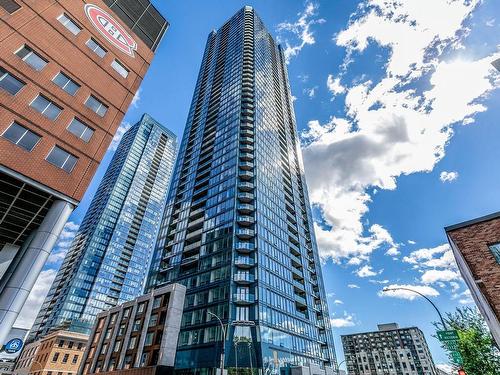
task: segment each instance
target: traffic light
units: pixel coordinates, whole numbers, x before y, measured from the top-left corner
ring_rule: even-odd
[[[464,369],[460,369],[458,372],[458,375],[467,375]]]

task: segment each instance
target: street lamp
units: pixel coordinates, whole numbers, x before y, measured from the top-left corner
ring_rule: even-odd
[[[221,375],[224,375],[224,363],[225,349],[225,345],[226,333],[225,328],[220,318],[215,314],[209,311],[207,311],[207,314],[214,316],[219,322],[220,323],[223,334],[222,342],[221,355],[220,363]]]
[[[447,327],[441,313],[435,304],[427,297],[423,294],[415,290],[409,288],[401,287],[394,287],[390,288],[386,286],[383,290],[383,292],[402,290],[409,291],[417,294],[426,299],[434,308],[437,312],[443,326],[444,330],[447,330]]]
[[[337,364],[337,374],[340,374],[340,367],[342,364],[346,362],[345,358],[344,360]]]

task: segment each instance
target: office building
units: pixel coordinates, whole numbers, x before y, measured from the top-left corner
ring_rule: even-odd
[[[471,293],[472,297],[489,327],[495,341],[500,347],[500,228],[500,211],[493,214],[444,228],[446,233],[457,264],[461,274]]]
[[[378,324],[378,331],[345,335],[341,335],[348,375],[417,375],[438,375],[437,370],[435,366],[423,332],[418,327],[400,328],[396,323]]]
[[[51,330],[63,328],[88,334],[98,313],[134,298],[142,294],[161,219],[176,153],[176,136],[146,114],[125,133],[95,195],[36,319],[30,334],[30,340],[42,337]]]
[[[88,335],[61,330],[53,332],[46,336],[42,339],[29,344],[25,347],[14,368],[13,375],[26,375],[30,374],[37,375],[76,375],[84,354],[88,339]]]
[[[173,369],[186,289],[182,284],[170,284],[99,314],[89,339],[89,345],[85,353],[79,375],[102,373],[111,374],[135,374],[138,370],[141,375],[156,375],[171,374]]]
[[[266,29],[260,18],[251,7],[244,7],[219,29],[209,34],[173,178],[148,284],[150,288],[174,282],[188,286],[175,368],[178,373],[210,372],[218,367],[223,345],[225,350],[225,367],[279,371],[280,367],[291,364],[318,367],[324,372],[331,372],[336,363],[322,276],[305,181],[292,101],[283,51]],[[216,315],[224,322],[225,338]]]
[[[156,48],[166,29],[168,24],[148,1],[116,0],[36,0],[2,0],[0,6],[0,276],[0,342],[3,342],[19,313],[67,219],[84,194],[152,61]]]

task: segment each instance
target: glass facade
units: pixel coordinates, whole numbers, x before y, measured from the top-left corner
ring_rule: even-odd
[[[211,373],[218,365],[223,342],[225,349],[225,368],[245,368],[277,373],[286,365],[317,365],[330,371],[336,364],[333,341],[303,169],[289,84],[283,53],[252,8],[246,6],[220,28],[209,35],[175,170],[148,282],[149,288],[177,281],[188,286],[176,360],[176,371],[183,373]],[[225,341],[218,322],[212,313],[221,318],[227,331]]]
[[[125,133],[95,195],[40,311],[30,334],[31,339],[45,334],[51,329],[62,326],[78,327],[77,331],[89,333],[92,325],[97,314],[114,306],[135,298],[142,294],[166,200],[167,192],[177,150],[176,136],[145,113],[142,119]]]

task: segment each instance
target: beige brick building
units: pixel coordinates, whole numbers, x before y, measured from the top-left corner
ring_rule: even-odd
[[[29,374],[36,375],[76,375],[82,359],[88,340],[88,336],[78,333],[66,331],[56,331],[39,340],[26,345],[14,368],[13,375],[25,375]]]

